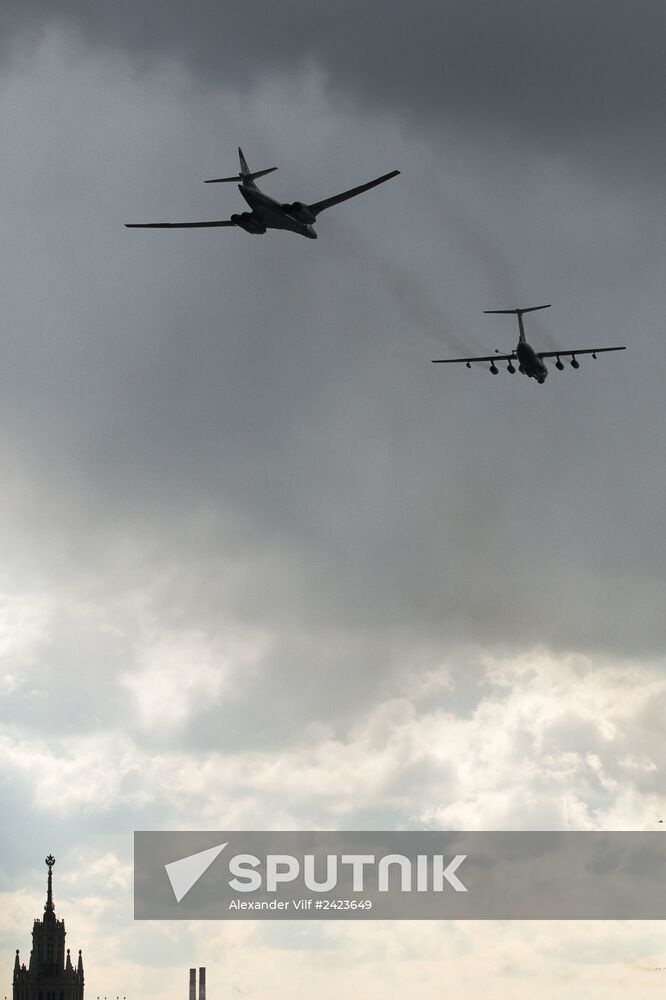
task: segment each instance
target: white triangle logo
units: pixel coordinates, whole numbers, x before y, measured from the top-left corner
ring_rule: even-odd
[[[177,902],[180,902],[210,866],[229,842],[225,843],[164,865]]]

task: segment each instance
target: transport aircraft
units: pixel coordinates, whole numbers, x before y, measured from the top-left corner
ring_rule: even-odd
[[[239,191],[251,209],[224,220],[182,223],[171,223],[125,224],[129,228],[183,228],[238,227],[251,234],[264,234],[269,229],[287,230],[311,239],[318,238],[313,225],[322,211],[356,196],[398,175],[400,171],[396,170],[339,194],[311,204],[300,202],[280,203],[260,190],[255,183],[256,179],[272,172],[279,168],[273,167],[253,172],[250,171],[242,151],[239,146],[240,174],[229,177],[211,179],[204,183],[238,183]]]
[[[626,347],[608,347],[550,351],[537,351],[526,341],[523,320],[523,314],[543,309],[550,308],[550,304],[535,307],[501,310],[485,310],[485,314],[508,314],[517,315],[519,328],[519,339],[514,351],[509,354],[496,353],[490,356],[447,359],[434,359],[432,363],[464,364],[471,369],[472,363],[481,362],[489,363],[489,371],[495,375],[499,373],[497,362],[507,361],[506,369],[511,375],[517,371],[514,362],[518,363],[518,371],[535,380],[542,385],[549,373],[544,360],[556,358],[555,367],[561,371],[565,367],[561,357],[570,358],[571,368],[579,369],[578,355],[590,354],[596,359],[598,354],[613,351],[625,350]]]

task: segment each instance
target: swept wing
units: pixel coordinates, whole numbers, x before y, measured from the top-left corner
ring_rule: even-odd
[[[433,359],[432,363],[461,363],[470,364],[474,362],[483,362],[508,361],[517,360],[517,356],[514,352],[510,354],[494,354],[490,356],[447,359]]]
[[[590,354],[596,357],[597,354],[607,352],[625,350],[625,346],[607,347],[602,348],[554,351],[536,352],[538,357],[542,359],[564,356],[567,357],[569,356],[574,357],[578,355]]]
[[[312,213],[316,216],[321,212],[328,208],[352,198],[398,175],[401,171],[395,170],[384,175],[352,189],[331,197],[309,205],[308,207]]]
[[[139,224],[125,224],[126,228],[190,228],[213,227],[232,227],[236,224],[229,219],[225,220],[198,222],[184,223],[161,223]]]

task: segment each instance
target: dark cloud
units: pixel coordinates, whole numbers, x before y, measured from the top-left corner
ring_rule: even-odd
[[[192,93],[169,66],[141,78],[122,78],[123,60],[106,55],[93,65],[86,50],[72,44],[11,79],[6,103],[18,92],[29,112],[6,152],[6,225],[14,234],[6,304],[5,387],[0,405],[5,429],[6,508],[17,542],[17,564],[102,594],[149,587],[163,620],[211,631],[233,617],[280,635],[265,680],[274,697],[297,688],[314,716],[345,701],[328,690],[342,674],[353,680],[350,698],[368,702],[408,647],[473,641],[616,651],[660,649],[664,632],[654,613],[663,600],[658,543],[664,445],[658,432],[664,368],[655,323],[659,293],[659,240],[652,203],[638,191],[617,192],[533,151],[475,163],[459,141],[445,175],[436,175],[437,151],[408,139],[389,124],[337,117],[323,96],[284,103],[284,89],[253,91],[244,107],[222,92]],[[239,233],[128,233],[120,222],[158,212],[199,213],[239,202],[234,188],[210,192],[193,172],[220,157],[220,141],[207,130],[213,108],[231,131],[246,116],[255,138],[269,119],[283,169],[270,190],[324,194],[358,178],[340,153],[332,166],[329,142],[318,142],[307,165],[283,159],[305,106],[326,134],[349,133],[360,163],[392,139],[404,175],[350,208],[322,217],[317,245],[276,233],[254,241]],[[553,312],[528,323],[536,344],[629,343],[630,352],[551,377],[542,389],[520,378],[432,367],[429,358],[465,350],[512,346],[516,334],[511,318],[482,316],[482,309],[553,300]],[[80,662],[58,637],[59,656]],[[649,371],[640,361],[646,350],[653,352]],[[322,672],[326,684],[305,681]],[[147,122],[151,136],[136,141]]]
[[[636,183],[644,171],[664,172],[663,94],[666,88],[665,65],[666,10],[660,0],[639,0],[631,5],[621,0],[559,0],[505,0],[492,4],[466,0],[417,0],[411,4],[353,3],[312,4],[304,1],[219,4],[210,0],[185,5],[179,2],[148,3],[125,0],[112,5],[84,0],[35,1],[9,0],[0,23],[6,51],[14,38],[39,37],[51,25],[76,29],[95,46],[113,46],[131,54],[139,68],[153,57],[167,56],[181,61],[204,83],[221,84],[241,93],[264,78],[298,71],[311,62],[324,72],[329,87],[352,104],[384,109],[439,133],[453,127],[476,136],[485,153],[512,141],[554,150],[579,161],[588,158],[612,171],[621,160],[625,183]]]

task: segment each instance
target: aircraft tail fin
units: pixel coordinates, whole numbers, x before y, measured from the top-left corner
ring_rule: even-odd
[[[517,316],[519,328],[519,343],[525,343],[526,341],[523,319],[523,314],[543,309],[550,308],[550,304],[533,307],[527,307],[504,310],[483,310],[487,314],[512,314]]]
[[[242,150],[239,146],[238,148],[239,159],[240,165],[240,171],[241,175],[246,176],[250,174],[250,171]]]
[[[238,183],[239,181],[243,184],[254,187],[254,183],[255,179],[266,175],[278,169],[277,167],[269,168],[253,172],[250,171],[241,148],[239,148],[240,171],[238,175],[207,180],[205,183],[216,183],[233,182]]]

